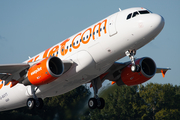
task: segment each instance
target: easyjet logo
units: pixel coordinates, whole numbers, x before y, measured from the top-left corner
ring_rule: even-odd
[[[78,49],[81,45],[82,44],[88,44],[91,40],[95,40],[97,36],[98,37],[101,37],[102,31],[105,35],[107,32],[106,27],[107,23],[107,19],[104,20],[96,24],[92,27],[88,28],[82,32],[80,33],[79,33],[72,38],[71,37],[72,42],[70,42],[70,39],[67,39],[61,43],[59,44],[61,45],[57,45],[46,50],[45,51],[43,54],[42,58],[44,58],[52,56],[58,56],[59,52],[61,55],[61,56],[65,56],[68,52],[72,52],[73,50]],[[40,57],[39,55],[35,57],[28,61],[29,62],[34,62]],[[60,53],[59,51],[60,49]]]
[[[42,70],[42,67],[41,67],[39,68],[38,68],[32,72],[31,71],[31,75],[37,74],[38,72]]]

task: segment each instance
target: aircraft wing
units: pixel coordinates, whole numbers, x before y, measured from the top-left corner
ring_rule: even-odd
[[[29,67],[29,64],[23,63],[19,63],[21,64],[8,64],[0,65],[0,73],[13,73],[22,69],[25,69]]]
[[[21,76],[24,76],[22,75],[25,71],[26,70],[30,67],[30,65],[25,63],[21,63],[19,64],[8,64],[0,65],[0,79],[5,80],[6,82],[6,79],[8,83],[9,82],[13,76],[18,76],[16,75],[17,73]]]
[[[116,70],[122,70],[122,69],[130,64],[131,64],[130,60],[129,62],[122,63],[116,62],[110,67],[106,73],[118,71]],[[162,73],[162,76],[165,77],[165,75],[168,70],[171,70],[171,68],[156,68],[156,73]]]
[[[106,72],[113,72],[114,71],[123,69],[125,67],[129,64],[130,64],[130,62],[124,63],[115,62]]]
[[[114,62],[112,66],[103,74],[99,77],[102,79],[103,82],[106,78],[107,79],[111,81],[115,81],[120,78],[121,72],[121,70],[130,64],[132,63],[130,62],[121,63],[117,62]]]
[[[129,62],[122,63],[116,62],[103,74],[100,76],[103,81],[106,79],[110,80],[111,81],[116,81],[122,77],[121,74],[122,70],[126,68],[127,66],[131,64],[130,60]],[[156,73],[162,73],[162,76],[165,77],[165,73],[169,70],[172,70],[169,68],[156,68]]]
[[[166,73],[168,70],[172,70],[169,68],[157,68],[156,71],[156,73],[162,73],[162,75],[164,78]]]
[[[6,84],[10,81],[15,80],[19,82],[20,83],[24,80],[24,76],[27,74],[28,70],[32,65],[37,64],[35,63],[20,63],[16,64],[8,64],[0,65],[0,79],[5,81],[5,85]],[[71,67],[73,63],[71,60],[62,60],[62,61],[64,65],[64,71],[63,73],[67,72]]]

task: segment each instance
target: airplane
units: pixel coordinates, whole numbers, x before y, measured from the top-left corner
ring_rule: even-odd
[[[157,73],[162,73],[163,77],[170,68],[157,68],[155,62],[149,57],[135,58],[136,51],[151,41],[160,33],[164,26],[165,22],[163,17],[157,14],[153,13],[147,9],[140,7],[136,7],[118,11],[89,27],[83,30],[61,42],[55,45],[27,60],[22,63],[14,64],[4,64],[0,65],[0,111],[4,111],[18,108],[26,106],[31,110],[35,108],[38,109],[42,109],[43,105],[43,99],[64,94],[86,83],[90,83],[90,87],[93,87],[94,97],[90,98],[88,102],[89,109],[103,109],[105,105],[104,99],[98,96],[98,91],[102,86],[102,84],[106,79],[119,86],[125,85],[130,86],[137,85],[145,82],[152,78]],[[118,60],[126,56],[131,60],[123,63],[118,62]]]

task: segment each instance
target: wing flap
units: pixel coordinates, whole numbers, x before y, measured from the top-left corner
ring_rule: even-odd
[[[5,81],[5,85],[9,83],[9,81],[14,81],[12,80],[15,79],[19,80],[19,78],[20,78],[24,75],[25,75],[24,71],[30,67],[30,65],[25,63],[21,63],[19,64],[8,64],[0,65],[0,79]],[[16,81],[16,83],[17,85],[17,81],[18,82],[20,81],[13,80]],[[23,75],[21,74],[24,73]]]
[[[5,80],[10,76],[13,74],[7,73],[0,73],[0,79]]]

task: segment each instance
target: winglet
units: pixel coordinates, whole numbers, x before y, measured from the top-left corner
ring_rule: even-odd
[[[161,71],[163,78],[164,78],[167,71],[165,71],[161,70]]]
[[[167,71],[172,69],[168,68],[157,68],[156,73],[161,73],[163,77],[164,78]]]

